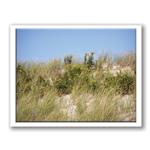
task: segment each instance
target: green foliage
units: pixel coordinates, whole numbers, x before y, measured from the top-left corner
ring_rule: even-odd
[[[121,72],[116,75],[118,76],[115,76],[112,74],[108,72],[109,73],[103,73],[101,69],[100,72],[96,77],[93,77],[93,75],[94,71],[93,71],[86,66],[79,64],[76,65],[69,65],[65,68],[65,72],[64,73],[61,77],[56,80],[55,85],[56,89],[57,89],[59,94],[67,94],[71,93],[73,89],[78,89],[89,92],[94,92],[99,91],[105,89],[103,88],[110,90],[108,89],[114,88],[116,92],[116,94],[122,94],[122,95],[126,94],[130,94],[134,92],[135,88],[135,75],[132,75],[128,73],[123,73]]]
[[[29,92],[31,89],[31,83],[32,79],[26,70],[25,66],[20,64],[18,65],[17,66],[16,71],[17,85],[16,94],[18,99],[19,96]]]
[[[79,80],[77,81],[75,87],[76,85],[78,89],[82,89],[84,91],[90,92],[94,92],[96,89],[98,85],[97,86],[97,82],[96,79],[92,76],[92,72],[88,71],[84,71],[86,72],[82,72],[82,74],[80,76]]]
[[[67,94],[71,92],[73,84],[73,81],[69,79],[70,78],[66,75],[61,76],[63,77],[59,77],[61,78],[55,81],[55,86],[59,94]]]
[[[130,75],[129,73],[126,73],[122,74],[118,74],[116,78],[116,83],[117,81],[116,87],[116,91],[120,94],[124,95],[125,94],[131,94],[135,92],[135,86],[136,82],[135,77],[134,75]]]
[[[63,75],[59,78],[58,79],[57,81],[56,79],[55,86],[56,88],[60,94],[66,94],[71,93],[72,90],[74,85],[76,84],[80,77],[81,73],[85,71],[87,68],[84,66],[80,64],[72,65],[71,63],[69,66],[68,64],[65,68],[65,71]]]
[[[118,94],[122,94],[122,95],[126,94],[130,94],[135,92],[135,76],[128,73],[118,73],[117,76],[113,76],[112,74],[106,74],[104,82],[104,85],[106,89],[113,88],[114,88],[116,93]]]
[[[87,67],[90,68],[94,65],[94,58],[92,57],[90,57],[87,63]]]
[[[91,68],[94,64],[94,55],[93,57],[94,53],[92,52],[90,53],[86,53],[84,58],[84,62],[88,68]]]

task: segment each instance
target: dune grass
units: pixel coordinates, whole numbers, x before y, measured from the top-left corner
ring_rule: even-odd
[[[17,106],[16,117],[18,122],[21,121],[124,121],[125,118],[119,117],[135,112],[135,104],[136,74],[134,74],[129,71],[121,71],[121,69],[125,67],[130,67],[135,73],[135,58],[133,54],[122,57],[118,57],[114,62],[110,57],[102,56],[97,60],[97,64],[95,68],[90,68],[83,63],[75,61],[73,64],[65,65],[60,60],[56,60],[45,63],[18,63],[16,67],[16,74],[17,78],[16,85],[16,97]],[[119,72],[115,75],[111,73],[112,67],[116,64],[120,66]],[[68,94],[71,98],[69,103],[69,99],[65,99]],[[124,97],[128,96],[126,100],[130,102],[125,103]],[[107,63],[108,65],[104,69],[103,65]],[[74,106],[75,110],[70,109]],[[71,111],[75,111],[73,114]],[[67,107],[62,107],[65,105]]]

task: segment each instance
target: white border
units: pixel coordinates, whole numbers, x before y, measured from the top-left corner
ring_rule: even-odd
[[[142,76],[142,26],[140,25],[10,25],[10,126],[13,127],[142,127]],[[130,29],[136,29],[136,73],[137,71],[136,81],[136,122],[83,122],[39,122],[28,122],[24,123],[20,122],[16,122],[16,96],[15,92],[16,84],[15,77],[16,71],[15,73],[16,67],[16,37],[15,33],[16,34],[15,30],[17,29],[21,29],[24,28],[32,28],[36,29],[51,28],[73,28],[92,29],[96,28],[100,29],[104,28],[105,29],[110,29],[108,28],[117,29]]]

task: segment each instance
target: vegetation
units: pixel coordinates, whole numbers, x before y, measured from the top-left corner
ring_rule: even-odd
[[[114,61],[108,56],[101,56],[97,61],[95,69],[83,63],[73,63],[65,64],[59,60],[56,60],[45,63],[18,63],[16,69],[16,73],[17,79],[16,84],[17,110],[16,114],[17,118],[17,121],[127,121],[135,121],[135,117],[128,115],[135,113],[135,92],[136,86],[135,63],[135,58],[133,54],[128,54],[127,56],[119,57]],[[114,64],[120,66],[116,74],[112,73]],[[125,67],[131,68],[131,70],[123,71]],[[104,64],[109,64],[105,68]]]

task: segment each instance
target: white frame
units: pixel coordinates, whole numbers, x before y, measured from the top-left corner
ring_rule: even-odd
[[[142,26],[140,25],[10,25],[10,126],[13,127],[142,127]],[[136,29],[136,70],[137,74],[136,79],[136,122],[16,122],[16,85],[15,77],[16,75],[16,34],[15,30],[17,29],[21,29],[22,28],[39,28],[37,29],[43,28],[41,29],[50,28],[81,28],[86,29],[84,28],[92,29],[97,28],[101,29],[102,28],[107,29],[111,28],[118,29],[118,28],[123,29]]]

